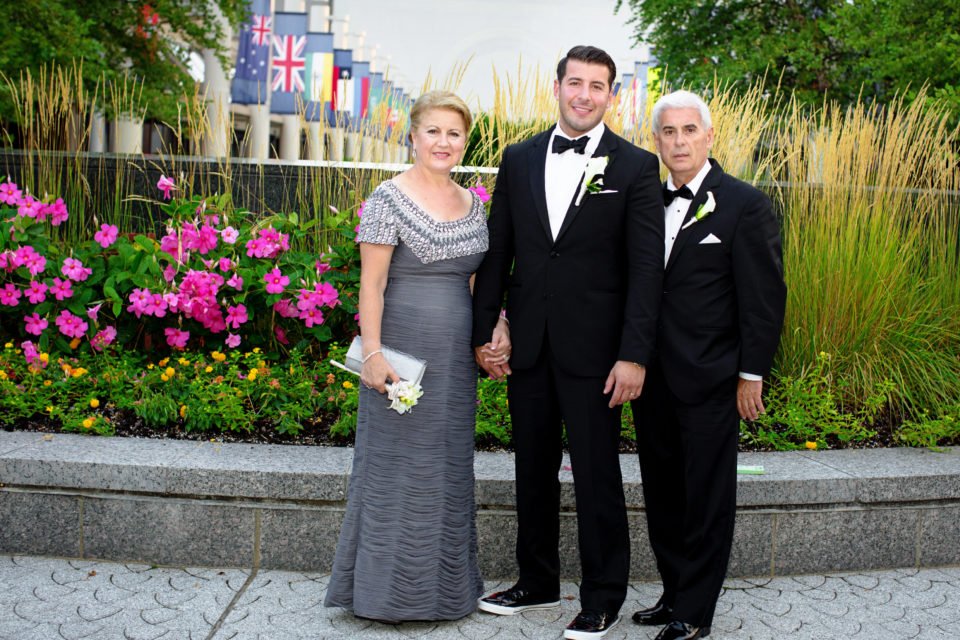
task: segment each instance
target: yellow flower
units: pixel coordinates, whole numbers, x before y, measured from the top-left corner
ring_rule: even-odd
[[[169,358],[165,358],[161,360],[160,360],[158,364],[159,366],[164,367],[166,366],[169,361]]]
[[[343,387],[347,389],[351,389],[355,386],[348,380],[349,381],[344,381],[342,384]]]
[[[186,359],[182,357],[178,359],[178,362],[183,366],[190,364],[189,360]]]
[[[258,367],[261,368],[265,368],[266,366],[266,364],[264,360],[259,360],[258,363]]]
[[[69,344],[70,348],[72,349],[76,349],[80,344],[81,340],[77,337],[72,340]]]
[[[250,381],[254,381],[257,377],[258,373],[258,369],[251,369],[248,374],[247,379]]]
[[[2,370],[0,370],[0,380],[4,380],[8,379],[8,376],[6,372]]]
[[[40,360],[45,364],[49,362],[49,354],[45,353],[41,353],[39,356]]]
[[[12,342],[8,342],[5,344],[5,348],[8,349],[13,348],[13,344]]]
[[[290,375],[294,375],[294,368],[292,364],[291,364],[289,368],[289,371]]]
[[[226,355],[225,354],[218,351],[214,351],[211,355],[216,362],[222,362],[226,359]]]
[[[203,370],[207,373],[209,373],[213,371],[213,368],[210,366],[208,366]]]
[[[92,398],[89,402],[90,407],[95,409],[99,407],[99,400],[96,398]]]
[[[257,354],[261,352],[260,348],[259,347],[255,347],[252,352]]]
[[[151,363],[149,364],[148,364],[147,368],[151,370],[153,369],[155,365]]]
[[[171,378],[175,376],[175,370],[171,367],[167,367],[164,372],[167,376],[169,378]]]
[[[817,442],[813,441],[806,441],[805,445],[807,449],[813,450],[817,449]]]
[[[161,374],[160,377],[161,381],[163,381],[165,382],[169,380],[169,377],[165,374]]]
[[[85,429],[89,429],[93,426],[94,422],[94,420],[90,418],[89,418],[82,420],[82,425]]]
[[[46,410],[48,413],[52,413],[54,409],[54,407],[52,406],[48,406],[47,405]]]
[[[44,380],[43,384],[45,385],[43,386],[48,386],[52,385],[52,381],[50,380]]]
[[[78,367],[80,368],[73,369],[70,375],[75,378],[79,377],[88,372],[89,371],[82,367]]]
[[[179,414],[181,418],[185,418],[186,417],[187,409],[186,405],[181,405],[179,409]]]

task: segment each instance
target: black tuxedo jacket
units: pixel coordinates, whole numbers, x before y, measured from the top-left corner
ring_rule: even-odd
[[[724,173],[719,165],[711,159],[712,167],[694,198],[674,243],[665,268],[657,345],[657,357],[670,390],[683,402],[693,403],[735,379],[740,371],[766,376],[773,364],[784,316],[786,289],[783,278],[782,251],[779,227],[769,198],[761,191]],[[707,198],[711,191],[717,204],[713,212],[684,228]]]
[[[608,156],[602,188],[616,193],[585,194],[578,207],[571,203],[556,240],[552,238],[547,211],[544,176],[547,147],[553,128],[504,150],[489,217],[490,245],[475,280],[473,346],[489,342],[507,292],[506,313],[510,322],[513,368],[526,368],[534,365],[547,331],[552,354],[563,371],[581,376],[606,376],[617,359],[646,364],[652,358],[663,271],[663,208],[657,157],[632,145],[606,128],[593,157]]]

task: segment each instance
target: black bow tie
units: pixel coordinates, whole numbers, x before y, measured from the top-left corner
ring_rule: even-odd
[[[552,153],[562,153],[572,148],[577,154],[585,154],[585,149],[589,140],[589,136],[583,136],[573,140],[558,135],[553,138],[552,149]]]
[[[663,197],[665,206],[669,206],[674,199],[678,197],[684,198],[692,200],[694,196],[688,186],[685,185],[676,190],[671,190],[665,186],[663,188]]]

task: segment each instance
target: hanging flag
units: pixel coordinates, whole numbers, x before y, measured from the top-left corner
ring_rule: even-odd
[[[317,121],[322,120],[329,109],[328,104],[332,95],[333,73],[333,34],[321,32],[308,32],[306,44],[306,60],[304,106],[304,118],[309,121]]]
[[[281,114],[296,114],[298,100],[302,105],[305,88],[304,78],[306,65],[305,53],[306,43],[307,13],[276,13],[274,17],[274,29],[272,37],[272,47],[271,112]]]
[[[352,69],[352,50],[346,49],[334,49],[333,72],[335,80],[333,86],[334,90],[330,103],[331,114],[330,125],[348,127],[352,125],[351,118],[353,114],[354,103]]]
[[[263,104],[267,101],[268,91],[266,84],[269,60],[269,37],[273,20],[270,14],[270,0],[249,0],[250,13],[249,18],[242,26],[239,36],[237,59],[234,78],[232,82],[231,93],[232,102],[239,104]]]
[[[377,112],[382,101],[383,91],[383,74],[379,72],[374,72],[370,74],[370,90],[367,101],[367,117],[371,118],[380,116]]]
[[[352,71],[354,86],[354,103],[353,112],[355,120],[357,121],[368,118],[367,110],[370,88],[370,73],[369,69],[370,63],[354,61]]]

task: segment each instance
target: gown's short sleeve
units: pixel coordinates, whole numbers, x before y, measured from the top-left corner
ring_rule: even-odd
[[[371,193],[364,206],[360,220],[356,241],[384,245],[397,245],[399,241],[399,234],[397,226],[396,211],[392,201],[385,193],[381,185]]]

